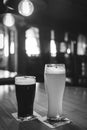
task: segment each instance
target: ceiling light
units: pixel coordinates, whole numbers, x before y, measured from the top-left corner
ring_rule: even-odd
[[[12,14],[8,13],[4,15],[6,16],[3,17],[3,22],[5,26],[10,27],[14,25],[15,21],[15,20]]]
[[[33,3],[29,0],[24,0],[20,1],[20,2],[18,6],[18,10],[21,15],[25,16],[29,16],[33,13],[34,9]]]

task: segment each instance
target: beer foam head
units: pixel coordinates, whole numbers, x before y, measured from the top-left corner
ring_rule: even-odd
[[[36,83],[36,79],[35,76],[18,76],[16,77],[15,78],[15,84],[20,85],[26,85],[35,84]]]
[[[45,73],[52,74],[64,74],[65,72],[65,65],[63,64],[47,64],[45,68]]]

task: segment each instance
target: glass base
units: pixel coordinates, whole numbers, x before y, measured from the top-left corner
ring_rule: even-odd
[[[59,115],[55,117],[47,117],[48,120],[51,121],[57,122],[65,120],[64,116],[59,116]]]
[[[37,119],[39,120],[47,126],[51,128],[55,128],[69,123],[72,122],[67,118],[63,117],[59,117],[59,116],[55,118],[49,118],[47,116],[43,117],[41,119],[41,117]]]
[[[18,113],[17,112],[13,113],[12,114],[12,115],[16,120],[21,122],[22,121],[30,121],[36,119],[37,115],[38,114],[34,111],[32,116],[24,117],[18,117]]]

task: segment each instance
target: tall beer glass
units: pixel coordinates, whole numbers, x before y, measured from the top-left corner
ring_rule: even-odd
[[[64,92],[65,84],[65,65],[63,64],[46,64],[45,67],[44,73],[45,87],[48,97],[48,111],[47,115],[48,119],[56,120],[57,119],[63,114],[62,109],[63,96]]]
[[[16,77],[15,78],[16,95],[18,108],[18,118],[20,119],[24,119],[22,118],[28,117],[33,115],[33,107],[35,94],[36,80],[37,79],[33,76],[18,76]]]

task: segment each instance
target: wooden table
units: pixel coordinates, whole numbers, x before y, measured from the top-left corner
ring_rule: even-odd
[[[15,86],[13,85],[0,85],[0,130],[48,130],[52,129],[48,127],[39,121],[37,120],[21,122],[18,122],[12,115],[12,113],[17,112],[17,103],[15,93]],[[65,87],[64,97],[63,102],[63,112],[66,116],[68,118],[73,122],[66,125],[61,126],[55,129],[58,130],[87,130],[87,88],[71,87],[71,86],[69,87]],[[43,83],[37,83],[36,86],[36,93],[34,105],[34,111],[38,112],[40,115],[45,116],[47,113],[47,96],[45,92],[44,85]]]

